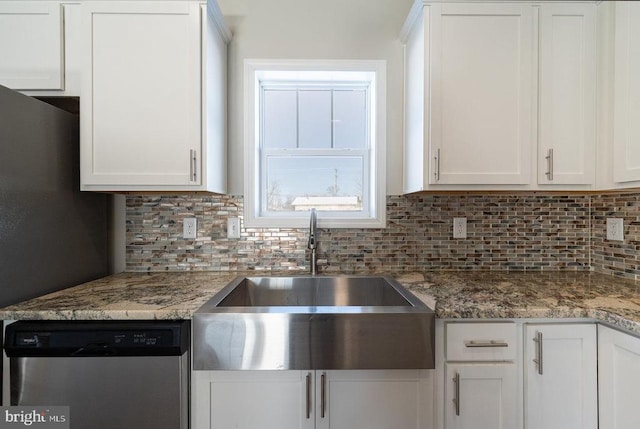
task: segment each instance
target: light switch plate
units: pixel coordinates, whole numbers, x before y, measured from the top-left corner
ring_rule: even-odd
[[[453,218],[453,238],[463,239],[467,239],[467,217],[461,217],[459,218]]]
[[[624,223],[622,218],[606,218],[606,231],[607,240],[616,241],[624,241]]]
[[[183,222],[183,238],[186,239],[195,239],[197,235],[197,218],[185,218]]]

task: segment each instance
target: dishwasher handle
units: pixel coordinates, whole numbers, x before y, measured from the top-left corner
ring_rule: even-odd
[[[78,348],[78,349],[70,354],[71,357],[100,357],[113,356],[117,355],[117,351],[105,343],[96,343],[92,344],[89,344],[83,347]]]

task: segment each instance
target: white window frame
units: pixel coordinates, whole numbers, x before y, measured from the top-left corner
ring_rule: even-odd
[[[245,130],[244,147],[245,151],[244,216],[244,222],[247,227],[294,227],[305,228],[309,226],[309,212],[264,215],[260,213],[261,183],[264,170],[259,152],[260,148],[259,122],[262,82],[273,85],[269,77],[269,72],[333,72],[365,72],[374,75],[369,91],[370,107],[373,111],[371,117],[369,163],[363,166],[368,183],[363,183],[363,192],[368,193],[362,202],[368,201],[369,205],[360,212],[318,212],[318,226],[324,228],[386,228],[386,61],[380,60],[261,60],[247,59],[245,63],[244,71],[245,77]],[[365,151],[351,150],[352,155],[361,154]],[[298,151],[299,156],[304,152]]]

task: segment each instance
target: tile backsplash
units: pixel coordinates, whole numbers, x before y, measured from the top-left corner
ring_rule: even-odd
[[[592,214],[591,241],[591,251],[592,265],[596,271],[629,277],[640,281],[640,193],[628,194],[600,195],[591,197]],[[624,242],[606,240],[606,220],[609,217],[624,219]]]
[[[415,195],[387,197],[387,229],[321,229],[319,236],[319,269],[321,273],[365,273],[447,269],[484,270],[586,270],[592,268],[621,275],[640,277],[638,269],[638,234],[634,232],[640,222],[640,195],[622,196],[557,196],[525,195],[521,196],[464,194],[460,195]],[[243,197],[198,194],[171,196],[128,196],[126,212],[127,230],[127,271],[196,270],[227,271],[266,270],[276,271],[307,270],[307,229],[262,228],[241,228],[241,239],[226,239],[227,217],[243,217]],[[619,246],[606,242],[599,235],[603,220],[612,211],[634,220],[624,226],[630,240]],[[182,219],[195,216],[198,220],[198,237],[195,241],[182,239]],[[452,221],[454,217],[467,217],[468,239],[452,239]]]

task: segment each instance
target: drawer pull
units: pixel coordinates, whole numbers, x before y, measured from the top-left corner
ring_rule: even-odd
[[[503,341],[489,340],[491,341],[465,341],[465,347],[472,348],[495,348],[508,347],[508,343]]]

